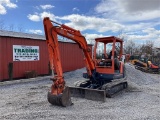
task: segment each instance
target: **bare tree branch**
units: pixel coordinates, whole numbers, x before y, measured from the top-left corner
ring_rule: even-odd
[[[6,29],[4,20],[2,19],[0,19],[0,30],[5,30]]]
[[[10,24],[8,29],[10,30],[8,31],[14,31],[15,30],[14,25],[15,24]]]

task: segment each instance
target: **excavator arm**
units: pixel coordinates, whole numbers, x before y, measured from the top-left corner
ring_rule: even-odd
[[[61,76],[63,74],[60,63],[60,58],[58,46],[58,35],[60,35],[76,42],[83,51],[84,55],[84,59],[88,73],[89,76],[93,75],[92,74],[92,72],[95,68],[93,61],[90,55],[91,50],[90,49],[87,44],[85,37],[81,35],[80,31],[74,29],[62,24],[62,25],[58,23],[52,21],[47,17],[48,18],[44,18],[44,24],[46,39],[48,46],[52,48],[54,47],[56,51],[54,53],[53,49],[49,50],[50,56],[50,61],[52,65],[59,65],[56,71],[58,74],[58,76]],[[53,57],[55,58],[57,57],[58,59],[53,62],[52,63]],[[54,23],[58,25],[59,26],[55,26],[51,23]]]
[[[58,23],[51,21],[47,16],[43,21],[46,40],[48,46],[50,65],[51,69],[55,71],[58,74],[52,78],[50,79],[53,80],[53,83],[51,87],[51,92],[48,93],[48,101],[52,104],[67,106],[71,104],[69,92],[69,88],[66,86],[65,85],[65,80],[64,82],[62,67],[61,62],[59,49],[58,42],[58,35],[60,35],[76,42],[83,51],[84,55],[84,59],[87,70],[89,77],[92,77],[92,72],[94,72],[95,68],[94,64],[90,55],[91,50],[90,49],[87,44],[85,37],[81,35],[80,31],[74,29],[62,24],[62,25]],[[54,26],[57,25],[59,26]]]

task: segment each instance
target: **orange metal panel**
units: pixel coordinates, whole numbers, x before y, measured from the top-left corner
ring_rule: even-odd
[[[111,67],[105,68],[107,67],[96,67],[96,71],[100,73],[103,73],[114,74],[114,69]]]

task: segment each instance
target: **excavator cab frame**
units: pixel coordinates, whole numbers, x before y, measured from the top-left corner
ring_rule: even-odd
[[[119,60],[120,61],[121,56],[122,58],[123,43],[124,42],[120,39],[116,37],[112,36],[110,37],[96,38],[95,41],[96,41],[94,49],[94,56],[93,60],[95,61],[107,63],[103,65],[97,64],[95,64],[96,68],[96,71],[100,73],[114,74],[117,69],[118,71],[120,66],[116,64],[119,64],[120,64]],[[103,52],[104,56],[106,56],[105,60],[97,60],[96,56],[97,54],[97,46],[99,42],[103,43],[104,48]],[[108,43],[112,43],[112,47],[110,52],[108,56],[106,53],[107,51],[106,45],[107,46]],[[116,43],[119,43],[120,44],[119,49],[119,54],[118,52],[116,49]],[[120,69],[120,73],[123,73],[123,70]],[[119,62],[117,63],[115,62]],[[119,58],[118,56],[119,55]]]
[[[94,52],[93,59],[95,65],[95,69],[93,75],[94,73],[94,78],[90,78],[88,77],[92,83],[93,84],[89,86],[85,86],[85,87],[93,89],[101,89],[101,87],[105,84],[110,82],[115,79],[119,79],[125,77],[124,69],[124,64],[120,59],[122,55],[123,45],[123,40],[120,39],[116,37],[112,36],[111,37],[107,37],[97,38],[95,40]],[[105,57],[101,57],[100,60],[98,56],[97,58],[97,50],[100,50],[100,46],[99,48],[98,45],[99,43],[103,43],[101,44],[103,47],[103,51],[102,55],[106,56]],[[109,54],[111,55],[107,55],[106,53],[107,49],[107,44],[108,44],[111,43],[112,45],[110,53]],[[119,43],[119,53],[116,50],[116,43]],[[87,78],[85,74],[84,72],[84,78]],[[84,88],[84,83],[83,86]],[[118,53],[118,55],[116,54]],[[119,57],[117,56],[119,55]],[[80,87],[82,87],[81,85]]]

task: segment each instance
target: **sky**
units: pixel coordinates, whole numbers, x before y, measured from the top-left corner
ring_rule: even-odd
[[[91,43],[94,39],[98,37],[109,36],[113,36],[122,37],[126,40],[131,40],[139,44],[144,44],[147,40],[154,41],[154,45],[157,47],[160,47],[160,0],[0,0],[0,27],[4,26],[4,29],[9,30],[20,31],[27,33],[41,34],[44,35],[43,20],[44,17],[50,17],[50,19],[59,23],[67,25],[77,30],[80,30],[82,34],[86,37],[88,43]]]

